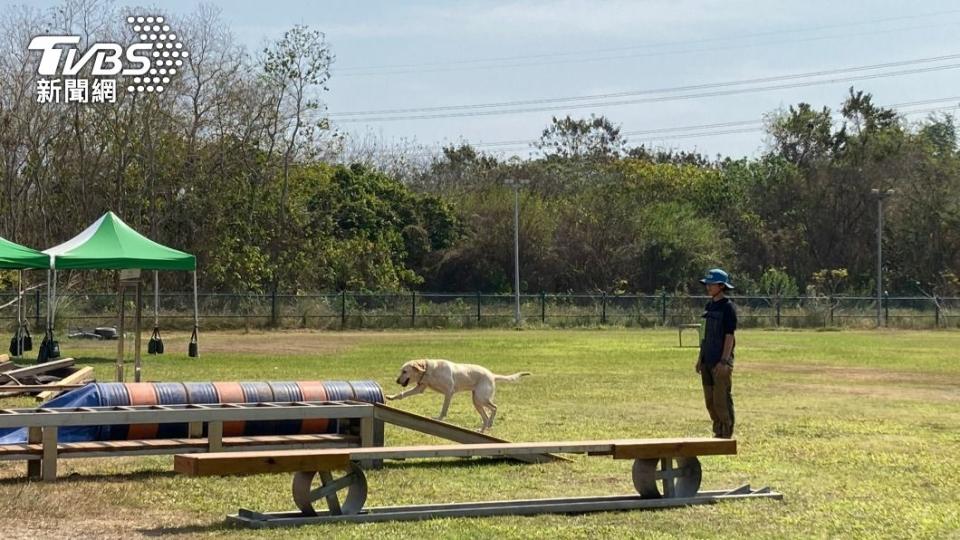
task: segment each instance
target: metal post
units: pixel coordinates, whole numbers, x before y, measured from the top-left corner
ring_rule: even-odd
[[[17,342],[15,347],[16,351],[15,357],[23,358],[23,340],[24,314],[22,298],[23,296],[23,286],[22,281],[23,272],[21,269],[18,273],[17,300],[17,328],[15,334]]]
[[[514,317],[516,326],[520,326],[521,322],[520,303],[519,261],[519,186],[514,186],[515,196],[514,229],[514,265],[515,269],[514,276],[514,284],[515,306]]]
[[[601,324],[606,324],[606,293],[603,291],[601,299]]]
[[[776,298],[776,326],[780,328],[781,322],[781,299],[779,295]]]
[[[199,357],[199,321],[198,298],[198,283],[196,270],[194,270],[192,275],[193,281],[194,318],[194,332],[196,335],[196,347],[197,357]]]
[[[545,323],[545,307],[546,301],[545,303],[546,297],[545,292],[541,292],[540,296],[541,312],[541,321],[544,325]]]
[[[829,318],[830,326],[834,326],[834,314],[835,304],[834,299],[831,295],[829,298]]]
[[[142,321],[142,281],[138,279],[136,286],[135,336],[134,371],[134,382],[141,382],[141,343]]]
[[[344,289],[341,293],[341,330],[345,330],[346,318],[346,292]]]
[[[877,230],[877,291],[877,327],[881,326],[882,279],[882,238],[883,216],[883,198],[878,195],[877,202],[878,221]]]
[[[154,298],[155,302],[154,317],[154,327],[157,328],[159,327],[159,284],[158,271],[154,270]]]
[[[481,319],[481,292],[478,290],[476,294],[476,319],[479,326]]]
[[[411,326],[412,328],[416,326],[416,291],[411,291]]]
[[[278,297],[276,288],[274,288],[271,295],[271,326],[275,328],[278,327]]]
[[[124,382],[124,368],[123,364],[124,358],[125,326],[125,301],[124,303],[125,289],[118,277],[119,315],[119,336],[116,365],[116,382]]]
[[[894,194],[894,190],[889,189],[882,192],[878,189],[871,189],[871,195],[877,198],[877,248],[876,305],[876,323],[878,328],[882,326],[882,303],[883,299],[882,260],[882,240],[883,218],[883,203],[884,199]]]
[[[889,318],[889,293],[886,291],[884,291],[883,300],[884,298],[884,327],[888,326]]]
[[[666,326],[667,310],[666,306],[667,298],[666,292],[662,290],[661,297],[661,326]]]
[[[529,180],[512,179],[508,179],[505,183],[514,190],[515,199],[514,218],[514,292],[515,301],[514,314],[515,324],[518,328],[521,324],[520,293],[519,247],[519,193],[520,187],[527,184]]]
[[[933,298],[933,302],[935,307],[935,327],[938,328],[940,327],[940,315],[941,315],[939,303],[936,296],[934,294]]]

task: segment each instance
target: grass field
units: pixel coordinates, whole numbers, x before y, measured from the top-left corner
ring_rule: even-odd
[[[740,455],[703,458],[704,489],[765,484],[784,493],[784,501],[753,501],[659,511],[437,520],[414,523],[327,526],[273,531],[247,531],[224,527],[223,516],[241,507],[263,510],[291,509],[288,475],[193,479],[172,474],[172,457],[60,461],[60,480],[55,484],[26,483],[23,462],[0,462],[0,513],[5,519],[3,537],[69,537],[394,538],[654,538],[755,537],[960,538],[960,335],[955,332],[836,332],[747,330],[739,333],[734,383]],[[678,349],[676,330],[632,330],[474,331],[204,334],[200,359],[186,358],[185,335],[166,338],[167,356],[145,359],[145,379],[159,381],[345,379],[374,379],[392,393],[397,369],[404,359],[438,357],[481,363],[502,374],[526,369],[535,373],[518,385],[500,384],[497,399],[500,409],[492,434],[515,441],[709,435],[709,427],[694,366],[695,348]],[[505,462],[404,462],[368,474],[370,506],[551,496],[631,493],[630,462],[576,456],[572,463],[522,465]],[[115,344],[63,341],[63,351],[94,367],[100,380],[112,379]],[[480,422],[466,394],[455,396],[448,421],[474,428]],[[429,393],[396,403],[401,408],[432,416],[439,410],[442,397]],[[387,444],[427,442],[429,437],[388,427]],[[27,399],[0,399],[2,407],[32,405]]]

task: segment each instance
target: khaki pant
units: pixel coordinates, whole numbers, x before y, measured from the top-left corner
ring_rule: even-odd
[[[722,364],[718,364],[710,370],[709,376],[703,377],[703,388],[706,407],[712,421],[714,436],[722,438],[731,438],[733,434],[734,422],[734,406],[732,398],[732,369]]]

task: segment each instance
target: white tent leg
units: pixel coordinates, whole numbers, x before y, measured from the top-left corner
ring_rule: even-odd
[[[52,299],[50,309],[51,309],[50,322],[50,331],[52,337],[53,331],[55,324],[55,316],[57,296],[57,271],[55,268],[52,272]]]
[[[17,307],[17,328],[16,332],[17,340],[16,355],[19,359],[23,357],[23,329],[24,325],[23,310],[23,272],[21,269],[18,273],[18,284]]]
[[[158,271],[154,270],[154,286],[155,308],[155,314],[154,327],[157,328],[159,327],[159,288]]]
[[[198,305],[198,297],[197,278],[196,269],[193,272],[193,282],[194,304],[194,334],[196,335],[197,343],[197,352],[196,356],[199,357],[199,328]]]

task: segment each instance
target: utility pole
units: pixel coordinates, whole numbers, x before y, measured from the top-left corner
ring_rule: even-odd
[[[877,262],[876,293],[877,297],[876,308],[876,323],[878,328],[882,326],[883,281],[882,274],[882,241],[883,219],[883,203],[885,199],[891,196],[896,192],[892,189],[888,189],[882,192],[880,189],[871,189],[871,196],[877,198]]]
[[[521,324],[520,299],[520,282],[519,259],[519,192],[521,187],[526,186],[530,181],[526,179],[516,179],[513,178],[505,180],[505,185],[513,189],[515,197],[514,220],[514,292],[515,301],[514,312],[515,324],[518,328]]]

